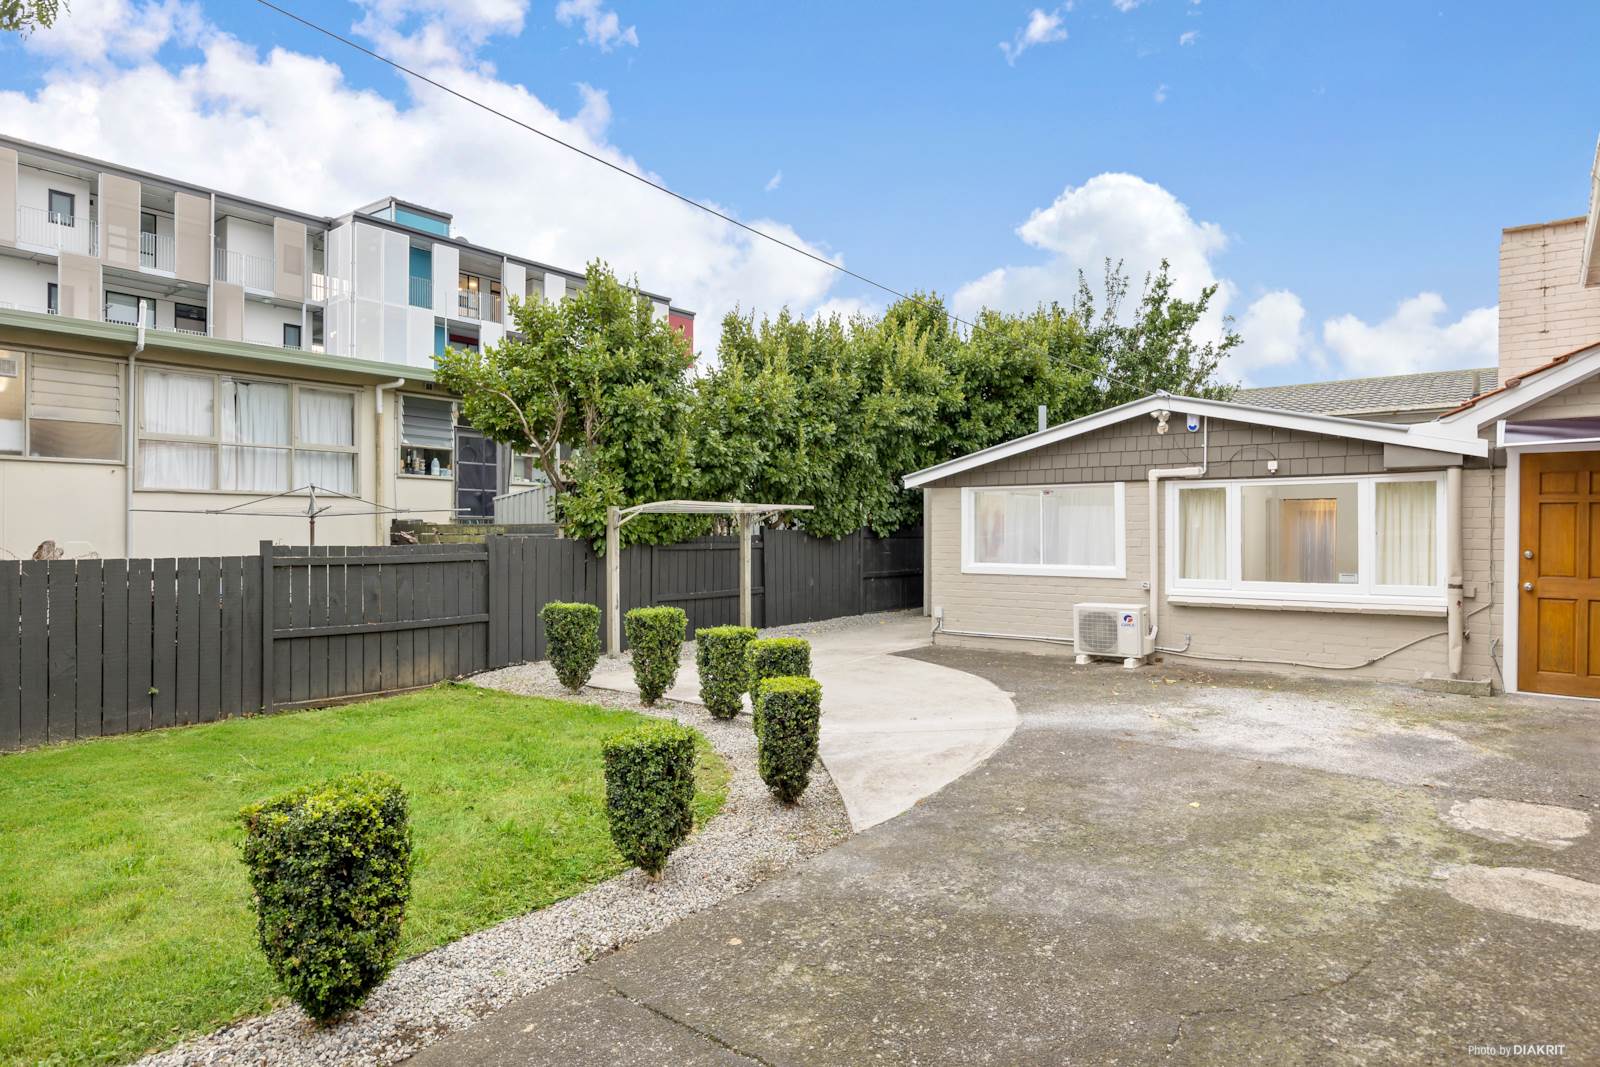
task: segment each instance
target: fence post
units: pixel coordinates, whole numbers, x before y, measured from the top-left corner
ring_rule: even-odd
[[[262,574],[261,674],[262,710],[264,714],[272,712],[274,705],[273,682],[274,678],[273,653],[275,620],[274,613],[274,577],[273,556],[274,548],[272,540],[262,540],[259,544],[260,559]]]
[[[752,527],[751,516],[742,514],[739,517],[739,571],[740,575],[739,600],[739,626],[749,628],[752,624]]]
[[[606,654],[611,657],[619,656],[621,649],[621,623],[620,508],[612,506],[607,508],[607,519],[604,582],[606,645]]]

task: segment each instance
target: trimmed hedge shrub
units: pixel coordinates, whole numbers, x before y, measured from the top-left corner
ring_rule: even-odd
[[[785,803],[794,803],[808,787],[810,770],[817,756],[821,706],[821,686],[815,680],[804,677],[776,677],[759,682],[756,700],[760,725],[758,732],[759,774],[772,792]]]
[[[687,838],[693,826],[695,736],[692,730],[672,721],[654,722],[608,738],[603,744],[607,813],[612,841],[626,860],[656,878],[664,868],[670,853]]]
[[[652,705],[675,683],[679,665],[679,658],[687,630],[687,617],[684,611],[675,607],[646,607],[629,610],[624,617],[625,634],[632,651],[634,677],[644,705]]]
[[[599,607],[589,603],[549,602],[539,612],[545,628],[549,659],[562,685],[574,692],[580,690],[588,681],[599,659],[601,648],[599,631],[601,615]]]
[[[245,831],[243,850],[256,913],[259,942],[279,982],[307,1014],[318,1021],[332,1020],[360,1004],[393,968],[411,885],[412,849],[406,795],[397,782],[383,774],[351,774],[299,789],[240,812]]]
[[[732,719],[742,710],[744,693],[748,690],[750,679],[746,648],[758,632],[753,628],[727,625],[696,629],[696,660],[700,681],[700,690],[702,701],[712,716],[719,719]]]
[[[778,677],[808,677],[810,673],[810,645],[805,639],[796,637],[754,639],[748,646],[749,688],[753,703],[753,728],[759,738],[761,722],[759,703],[755,700],[762,680]]]

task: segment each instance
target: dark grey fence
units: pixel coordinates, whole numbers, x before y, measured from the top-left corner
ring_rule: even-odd
[[[0,750],[184,724],[405,690],[499,666],[544,658],[547,644],[537,609],[553,599],[603,603],[604,568],[587,543],[547,537],[492,537],[482,543],[378,547],[261,548],[259,556],[118,560],[0,561]],[[756,543],[752,562],[754,622],[766,626],[917,606],[922,602],[920,534],[880,539],[861,534],[830,542],[787,531],[767,531]],[[711,537],[673,545],[632,547],[622,554],[623,608],[663,603],[684,608],[692,629],[738,621],[738,539]]]

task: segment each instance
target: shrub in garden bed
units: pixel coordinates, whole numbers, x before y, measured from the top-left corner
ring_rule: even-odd
[[[758,682],[756,701],[758,722],[758,767],[761,778],[778,798],[786,803],[794,803],[809,785],[809,772],[817,756],[821,708],[821,686],[815,680],[804,677],[775,677]]]
[[[625,633],[632,651],[634,676],[643,704],[652,705],[675,683],[679,665],[679,658],[687,630],[687,617],[684,611],[675,607],[648,607],[629,610],[624,617]]]
[[[695,630],[696,656],[702,701],[711,715],[719,719],[733,719],[743,707],[743,694],[749,689],[750,677],[746,648],[755,637],[757,630],[747,627],[727,625]]]
[[[549,659],[562,685],[575,692],[581,689],[590,678],[600,656],[600,609],[591,603],[550,602],[543,606],[540,614],[545,628]]]
[[[671,852],[687,838],[693,826],[695,736],[692,730],[672,721],[651,723],[611,737],[602,744],[606,790],[606,807],[612,840],[625,860],[658,878]]]
[[[809,677],[811,667],[809,642],[799,637],[779,637],[752,640],[748,647],[749,685],[753,703],[753,728],[759,737],[761,726],[759,705],[755,700],[761,681],[777,677]]]
[[[382,774],[352,774],[300,789],[243,810],[244,858],[252,891],[259,941],[278,981],[307,1014],[320,1022],[334,1019],[359,1005],[393,968],[411,885],[412,848],[406,795],[396,781]]]

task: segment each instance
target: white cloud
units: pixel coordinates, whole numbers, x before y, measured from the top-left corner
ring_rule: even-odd
[[[1145,0],[1113,0],[1113,6],[1120,12],[1126,13],[1131,11],[1140,6]]]
[[[616,12],[605,8],[602,0],[560,0],[556,8],[556,18],[563,25],[571,25],[576,22],[582,21],[585,42],[608,52],[619,45],[638,47],[639,42],[635,26],[631,25],[623,27]]]
[[[771,192],[779,188],[783,179],[783,173],[781,169],[774,173],[765,184],[764,191]]]
[[[409,65],[449,65],[467,62],[488,39],[496,35],[521,33],[529,0],[356,0],[364,15],[352,28],[373,41],[384,54]]]
[[[28,50],[74,65],[101,65],[117,60],[136,61],[149,59],[170,42],[193,43],[205,23],[196,5],[178,0],[99,0],[83,0],[64,6],[55,27],[31,34],[26,40]]]
[[[1155,103],[1160,104],[1164,103],[1168,97],[1168,87],[1166,83],[1161,83],[1153,93],[1153,99]]]
[[[700,314],[696,343],[714,350],[721,314],[735,307],[774,314],[782,305],[813,309],[830,295],[836,272],[702,213],[429,87],[397,79],[394,99],[348,83],[337,64],[280,47],[265,53],[209,27],[199,45],[158,63],[150,54],[99,69],[55,66],[37,90],[0,92],[0,111],[8,134],[305,211],[333,215],[391,194],[455,213],[457,231],[480,243],[573,269],[596,257]],[[481,67],[430,67],[441,81],[638,174],[654,175],[607,138],[612,108],[603,91],[579,86],[576,110],[564,110]],[[827,257],[830,252],[778,220],[754,220],[754,226]],[[73,17],[97,18],[120,0],[73,0]],[[50,48],[59,28],[35,34],[28,45]],[[153,137],[151,130],[183,130],[183,137]]]
[[[1200,35],[1198,30],[1190,30],[1180,34],[1178,38],[1178,43],[1181,47],[1194,45]]]
[[[808,317],[825,319],[836,316],[848,322],[858,316],[876,317],[882,315],[886,309],[881,303],[858,297],[833,297],[819,304]]]
[[[1314,345],[1306,327],[1306,310],[1299,296],[1287,290],[1275,290],[1260,296],[1245,311],[1235,326],[1244,342],[1232,352],[1224,372],[1226,376],[1249,382],[1262,371],[1302,364],[1307,368],[1303,379],[1313,378],[1327,363],[1321,353]]]
[[[1063,24],[1063,12],[1069,8],[1058,7],[1049,12],[1036,8],[1032,10],[1026,23],[1016,33],[1011,41],[1000,42],[999,46],[1009,64],[1014,65],[1023,52],[1035,46],[1067,40],[1068,33]]]
[[[1441,295],[1425,291],[1401,302],[1389,317],[1372,325],[1349,313],[1327,321],[1323,328],[1323,342],[1338,358],[1343,370],[1354,375],[1375,375],[1495,365],[1498,357],[1498,314],[1496,306],[1472,309],[1453,322],[1445,321],[1448,309]]]

